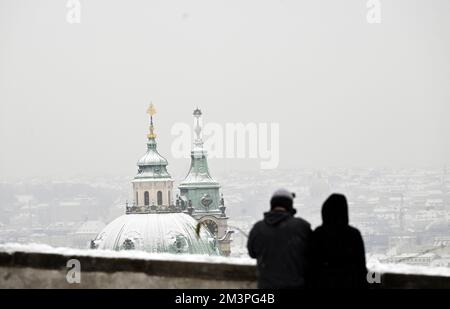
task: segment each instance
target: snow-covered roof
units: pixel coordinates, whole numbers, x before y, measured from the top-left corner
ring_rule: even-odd
[[[425,266],[411,265],[403,263],[394,263],[386,264],[376,261],[372,260],[367,263],[367,266],[370,271],[382,273],[412,274],[421,275],[437,276],[441,276],[450,277],[450,268],[446,267],[437,267]]]
[[[206,228],[201,228],[198,236],[196,232],[197,221],[189,215],[182,213],[149,213],[147,214],[129,214],[120,216],[105,227],[97,236],[95,240],[95,244],[98,249],[115,250],[132,249],[155,253],[182,253],[214,255],[218,253],[213,243],[213,237]]]
[[[168,164],[167,160],[161,155],[159,153],[156,149],[156,145],[155,143],[155,147],[149,147],[146,153],[138,160],[137,165],[141,167],[146,166],[167,166]]]

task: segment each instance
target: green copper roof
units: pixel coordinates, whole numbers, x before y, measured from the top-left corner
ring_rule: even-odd
[[[180,183],[179,188],[184,188],[192,186],[199,187],[199,186],[210,187],[220,187],[219,183],[213,179],[213,178],[210,174],[207,161],[207,152],[203,150],[193,150],[191,153],[191,162],[190,169],[187,175],[184,180]]]

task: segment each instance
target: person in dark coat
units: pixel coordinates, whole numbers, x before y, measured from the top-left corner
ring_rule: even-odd
[[[256,223],[251,230],[249,235],[247,247],[250,257],[257,259],[258,281],[258,288],[269,289],[294,288],[304,288],[307,280],[307,273],[309,265],[308,255],[309,251],[310,239],[312,231],[309,223],[301,218],[293,218],[296,211],[293,207],[293,200],[295,194],[281,188],[273,194],[270,203],[272,209],[264,214],[264,219]]]
[[[324,203],[322,209],[322,225],[315,229],[312,236],[312,243],[313,283],[314,287],[325,288],[367,288],[367,273],[364,244],[359,230],[349,225],[348,207],[346,197],[340,194],[332,194]]]

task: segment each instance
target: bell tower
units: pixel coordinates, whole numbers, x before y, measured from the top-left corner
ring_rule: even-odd
[[[202,125],[202,114],[201,110],[197,108],[193,112],[194,120],[194,130],[195,136],[193,146],[191,153],[191,163],[189,172],[185,178],[178,187],[180,191],[180,196],[178,196],[176,204],[210,230],[215,236],[218,242],[218,246],[222,254],[227,256],[230,255],[230,245],[232,232],[228,227],[228,218],[226,214],[226,209],[223,196],[220,192],[220,186],[218,182],[214,180],[210,174],[207,161],[207,151],[203,148]]]

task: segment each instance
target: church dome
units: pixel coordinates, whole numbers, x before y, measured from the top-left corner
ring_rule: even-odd
[[[137,163],[138,167],[151,166],[166,166],[168,165],[168,161],[161,155],[159,153],[156,149],[156,143],[153,141],[149,141],[148,146],[148,151],[141,157]]]
[[[197,221],[189,215],[182,213],[149,213],[147,214],[131,214],[123,215],[113,221],[109,224],[99,233],[94,241],[95,248],[109,250],[138,250],[153,253],[183,253],[213,255],[219,255],[218,251],[214,244],[214,238],[206,228],[200,228],[199,236],[196,232]]]
[[[147,111],[150,116],[150,122],[149,133],[147,136],[148,139],[147,144],[147,151],[139,160],[137,164],[141,170],[146,167],[161,166],[165,167],[168,165],[168,161],[164,157],[159,154],[157,150],[156,135],[154,131],[153,116],[155,115],[156,111],[152,103]]]
[[[140,158],[137,164],[139,167],[150,166],[161,166],[168,165],[168,161],[157,152],[155,151],[156,152],[151,151],[153,152],[148,152]]]

